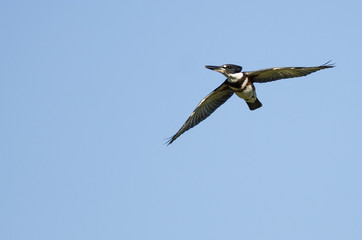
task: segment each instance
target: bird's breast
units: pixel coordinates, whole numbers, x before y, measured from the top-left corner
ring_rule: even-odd
[[[255,90],[252,84],[249,84],[245,86],[245,88],[237,90],[234,90],[235,94],[241,98],[244,99],[249,99],[254,98],[255,94]]]
[[[245,99],[245,100],[253,98],[256,96],[255,92],[255,88],[253,85],[246,76],[242,76],[238,81],[234,82],[228,82],[228,86],[235,92],[235,94],[241,98]]]
[[[247,100],[255,98],[256,94],[255,93],[255,88],[252,83],[251,83],[247,77],[244,77],[237,82],[235,83],[230,83],[228,84],[230,88],[234,91],[237,96],[243,99]]]
[[[237,91],[243,91],[249,86],[247,85],[252,85],[252,84],[247,77],[243,77],[243,78],[238,79],[238,81],[234,82],[228,81],[228,85],[232,90],[236,92]]]

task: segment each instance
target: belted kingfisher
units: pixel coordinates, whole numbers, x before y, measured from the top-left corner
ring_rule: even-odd
[[[259,70],[258,71],[242,72],[242,67],[237,65],[230,64],[226,64],[219,66],[212,66],[206,65],[205,68],[222,73],[227,78],[222,84],[203,99],[200,102],[196,108],[189,117],[179,131],[168,140],[167,145],[171,144],[173,142],[182,134],[186,131],[195,126],[204,120],[231,97],[234,93],[239,97],[245,100],[250,110],[254,110],[261,107],[262,103],[258,99],[256,95],[254,83],[258,83],[269,82],[281,79],[305,76],[319,70],[333,67],[335,66],[329,62],[322,65],[314,67],[278,67]]]

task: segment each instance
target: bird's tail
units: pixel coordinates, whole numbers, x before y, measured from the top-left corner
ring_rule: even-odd
[[[254,110],[261,107],[262,105],[262,104],[258,99],[257,97],[256,100],[252,103],[250,102],[246,102],[250,110]]]

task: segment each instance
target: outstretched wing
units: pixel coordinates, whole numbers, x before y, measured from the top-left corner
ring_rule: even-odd
[[[274,81],[281,79],[298,77],[305,76],[314,72],[327,68],[333,68],[334,66],[333,64],[329,64],[330,62],[330,61],[320,66],[312,67],[280,67],[264,69],[258,71],[246,72],[245,74],[249,76],[249,79],[253,82],[258,82],[260,83]]]
[[[182,134],[186,131],[195,126],[212,114],[215,110],[228,100],[234,93],[226,84],[227,80],[203,99],[200,102],[196,108],[177,133],[170,138],[167,143],[169,145],[174,141]]]

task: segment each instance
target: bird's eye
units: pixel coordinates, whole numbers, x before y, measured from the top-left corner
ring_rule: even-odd
[[[227,69],[231,69],[231,66],[227,66]]]

